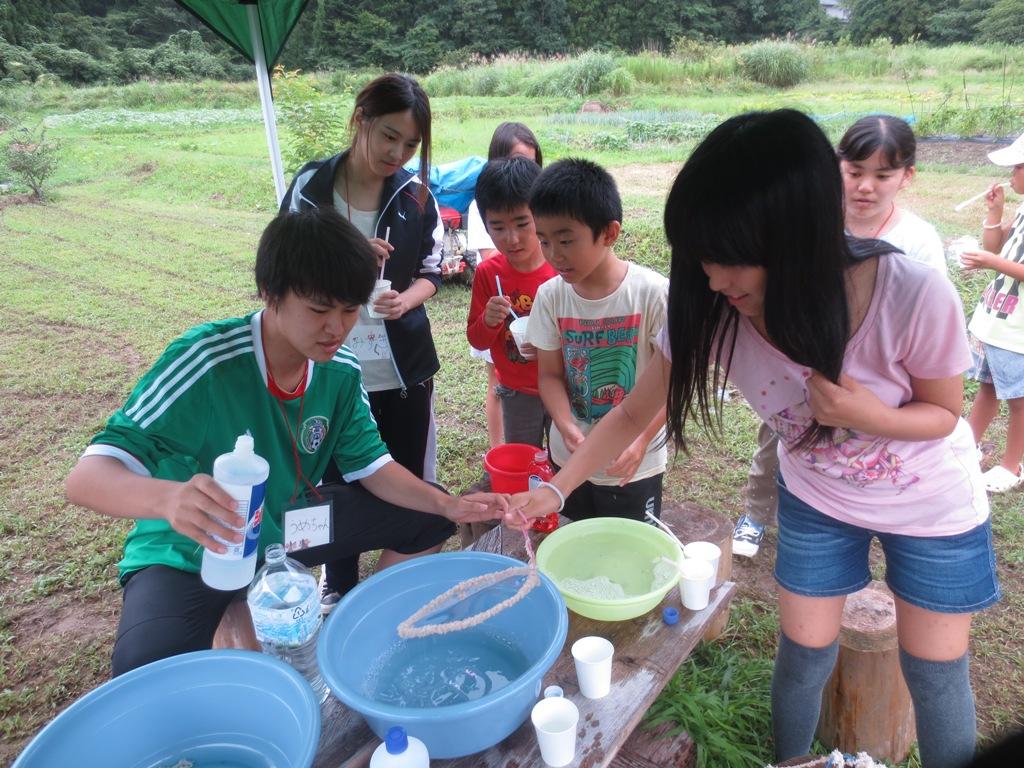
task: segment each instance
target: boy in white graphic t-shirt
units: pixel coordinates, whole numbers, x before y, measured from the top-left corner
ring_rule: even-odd
[[[1024,315],[1020,305],[1021,285],[1024,280],[1024,206],[1020,207],[1010,224],[1002,224],[1005,195],[1002,184],[993,184],[986,197],[988,211],[983,226],[983,245],[986,250],[962,254],[961,261],[965,270],[991,269],[997,273],[981,296],[969,326],[974,364],[969,376],[981,382],[969,419],[976,442],[980,441],[999,408],[999,400],[1006,401],[1009,412],[1006,446],[999,463],[984,473],[986,489],[992,493],[1002,493],[1024,484]],[[997,165],[1011,167],[1010,187],[1018,194],[1024,194],[1024,134],[1010,146],[988,154],[989,159]]]
[[[623,399],[655,352],[655,337],[665,321],[668,279],[648,269],[619,259],[613,249],[621,230],[622,206],[614,180],[604,169],[586,160],[570,159],[555,163],[541,173],[532,190],[530,203],[545,258],[560,274],[538,288],[530,317],[528,340],[537,348],[539,365],[538,386],[544,406],[554,425],[549,439],[553,464],[561,467],[602,417]],[[666,464],[663,408],[639,435],[612,463],[586,481],[567,498],[562,513],[575,520],[612,515],[643,520],[647,511],[660,516],[663,474]]]

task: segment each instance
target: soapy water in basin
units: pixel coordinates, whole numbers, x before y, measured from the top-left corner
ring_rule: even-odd
[[[450,634],[399,642],[383,654],[370,671],[364,685],[365,694],[379,702],[401,707],[418,708],[437,708],[473,701],[500,690],[522,675],[531,663],[509,640],[483,630],[474,628]]]
[[[594,600],[614,600],[637,596],[658,590],[673,578],[677,570],[675,566],[660,559],[646,566],[646,570],[649,574],[646,590],[636,592],[628,591],[623,585],[610,579],[604,575],[599,575],[584,579],[574,577],[564,578],[559,581],[559,586],[566,591],[584,598]]]
[[[151,768],[276,768],[285,764],[275,760],[271,757],[257,754],[252,749],[244,748],[235,749],[227,745],[207,746],[187,750],[188,757],[183,757],[176,760],[160,760]]]

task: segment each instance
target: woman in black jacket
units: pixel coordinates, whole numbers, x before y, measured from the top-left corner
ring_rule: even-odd
[[[382,293],[373,304],[373,317],[364,306],[346,342],[359,358],[371,410],[392,457],[415,474],[431,482],[436,479],[436,446],[433,421],[433,376],[440,368],[424,304],[440,287],[442,225],[437,205],[428,188],[431,116],[428,96],[413,77],[388,73],[370,82],[357,96],[350,124],[353,136],[351,147],[330,158],[305,164],[294,177],[280,209],[298,211],[331,204],[369,239],[383,267],[382,277],[391,281],[391,290]],[[358,563],[354,560],[327,564],[322,606],[326,612],[358,581]],[[420,171],[417,177],[402,167],[420,150]],[[387,551],[381,557],[392,559],[398,554]]]

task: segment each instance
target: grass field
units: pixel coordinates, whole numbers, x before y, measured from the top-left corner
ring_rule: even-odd
[[[70,506],[63,499],[63,480],[82,449],[168,342],[195,322],[245,313],[257,306],[250,269],[256,240],[276,206],[253,88],[202,84],[194,89],[148,87],[51,92],[43,99],[22,99],[34,118],[50,117],[49,136],[62,142],[62,154],[52,202],[40,206],[0,195],[0,593],[0,763],[11,759],[28,738],[78,696],[106,680],[120,597],[114,570],[128,525]],[[910,84],[891,73],[874,79],[819,81],[783,92],[751,87],[733,95],[710,88],[682,94],[670,88],[608,103],[614,113],[577,117],[581,99],[460,97],[434,99],[437,161],[483,153],[496,121],[520,116],[539,132],[547,159],[582,153],[610,166],[619,181],[627,208],[621,255],[666,270],[667,254],[660,224],[664,193],[696,137],[632,141],[625,124],[687,113],[690,123],[757,107],[794,105],[821,116],[841,114],[844,121],[874,108],[910,114],[908,91],[918,103],[941,104],[948,76],[926,75]],[[686,664],[651,714],[677,718],[694,734],[722,733],[714,723],[735,720],[747,753],[705,739],[703,756],[708,766],[758,766],[771,758],[767,713],[767,683],[777,627],[769,568],[774,552],[772,539],[754,562],[737,558],[734,573],[742,588],[727,635]],[[993,520],[1005,600],[977,619],[972,648],[981,733],[987,738],[1024,723],[1024,588],[1024,494],[1017,492],[993,500]],[[448,285],[428,304],[443,367],[437,381],[440,480],[454,490],[465,488],[478,477],[486,440],[481,404],[485,385],[483,368],[469,357],[463,333],[468,291]],[[755,418],[736,398],[727,405],[722,437],[696,436],[689,456],[678,455],[667,477],[667,498],[693,500],[735,518],[756,432]],[[903,202],[937,226],[944,238],[979,233],[980,207],[953,214],[952,205],[1001,177],[976,148],[923,145],[918,178]],[[967,306],[972,306],[986,278],[954,276]],[[986,72],[976,88],[998,100],[998,73]],[[1001,446],[1002,419],[990,438]],[[687,705],[699,691],[702,706]]]

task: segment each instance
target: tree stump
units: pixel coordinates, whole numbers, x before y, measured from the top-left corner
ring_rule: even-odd
[[[826,748],[837,748],[846,753],[867,752],[877,760],[904,761],[916,736],[914,716],[911,699],[900,669],[894,601],[883,583],[875,581],[865,589],[847,597],[842,619],[838,660],[832,675],[823,693],[822,708],[817,735]]]
[[[237,649],[261,651],[261,647],[257,639],[248,605],[244,600],[233,600],[225,612],[215,633],[212,646],[215,649]]]
[[[706,541],[716,544],[722,552],[719,562],[715,582],[715,587],[731,579],[732,563],[732,539],[733,525],[726,516],[689,502],[671,502],[663,504],[661,518],[685,544],[695,541]],[[729,607],[709,625],[703,639],[712,642],[720,636],[728,622]]]

